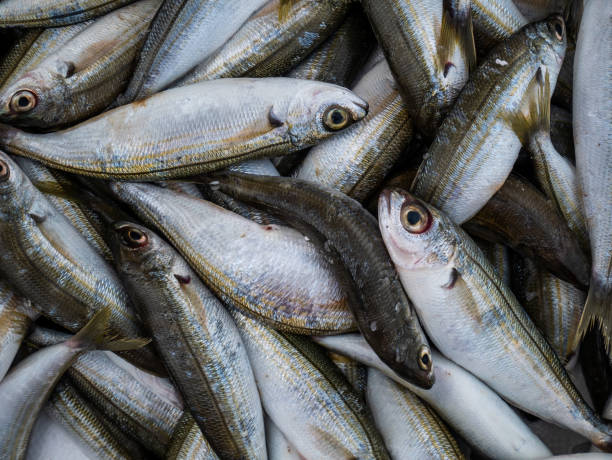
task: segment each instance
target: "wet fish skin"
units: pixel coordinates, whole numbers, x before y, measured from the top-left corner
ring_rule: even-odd
[[[280,430],[267,415],[265,418],[266,433],[266,437],[268,452],[268,456],[270,460],[303,460],[303,458],[291,443],[286,438]]]
[[[506,286],[511,286],[512,279],[512,266],[511,255],[507,247],[499,243],[493,243],[483,240],[474,238],[475,242],[494,268],[499,277]]]
[[[66,130],[43,134],[28,133],[6,125],[0,125],[0,143],[13,153],[35,159],[50,167],[82,175],[117,180],[161,180],[210,171],[247,160],[289,153],[317,143],[366,116],[368,104],[348,90],[331,84],[283,78],[265,79],[221,79],[168,90],[141,101],[114,109]],[[340,117],[341,123],[333,124],[332,113]]]
[[[216,453],[224,458],[266,459],[264,423],[260,400],[248,357],[238,331],[231,317],[219,300],[207,289],[187,263],[171,246],[149,229],[130,222],[117,222],[112,225],[112,246],[118,271],[153,336],[154,342],[175,383],[181,391],[191,413]]]
[[[352,290],[354,299],[349,305],[364,336],[384,362],[400,374],[417,385],[429,388],[434,384],[433,366],[427,341],[409,300],[402,289],[373,217],[356,201],[337,191],[299,179],[267,176],[256,176],[234,173],[217,173],[213,179],[216,187],[239,200],[268,208],[314,231],[336,251],[344,267],[338,267],[353,285]]]
[[[586,4],[577,41],[574,69],[573,110],[573,121],[576,161],[576,170],[589,232],[592,258],[592,267],[590,287],[579,329],[579,337],[583,336],[591,325],[598,324],[602,331],[609,351],[612,334],[612,129],[612,73],[608,58],[612,52],[612,27],[610,23],[612,16],[612,4],[604,0],[591,0]]]
[[[171,440],[164,458],[167,460],[218,460],[219,458],[206,439],[202,434],[200,429],[196,422],[188,411],[185,411],[174,430]]]
[[[133,68],[132,64],[145,38],[149,24],[162,0],[143,0],[118,9],[96,20],[56,51],[8,85],[4,86],[0,92],[0,120],[14,125],[45,128],[68,125],[97,114],[109,105],[125,85]]]
[[[477,48],[479,52],[486,51],[509,37],[523,27],[529,22],[522,14],[512,0],[471,0],[472,12],[472,16],[475,39]]]
[[[308,459],[353,458],[385,459],[389,458],[383,443],[364,404],[352,390],[350,385],[321,349],[304,337],[280,333],[234,310],[232,314],[241,333],[255,376],[264,409],[271,419],[300,454]]]
[[[71,0],[67,1],[49,0],[4,0],[0,5],[0,28],[15,27],[24,27],[28,28],[41,27],[55,27],[78,23],[101,16],[115,9],[133,2],[135,0]]]
[[[378,370],[398,384],[408,389],[434,408],[438,414],[464,439],[488,457],[520,460],[541,458],[552,454],[550,451],[508,404],[490,388],[473,375],[436,352],[432,351],[435,364],[436,384],[430,389],[423,389],[412,384],[399,376],[382,362],[360,334],[344,334],[327,337],[313,337],[314,341],[334,352],[348,356],[367,366]]]
[[[352,90],[369,103],[369,114],[359,123],[313,147],[293,174],[297,178],[306,180],[333,188],[361,202],[365,200],[373,190],[377,188],[408,145],[413,136],[412,121],[408,113],[408,108],[402,99],[388,65],[384,59],[363,76]]]
[[[141,347],[149,340],[133,338],[119,339],[105,335],[111,315],[109,308],[100,311],[74,336],[65,342],[40,350],[22,361],[10,371],[0,384],[0,399],[3,409],[0,415],[1,426],[0,433],[0,454],[3,458],[20,459],[24,457],[32,428],[40,411],[59,379],[81,353],[94,349],[114,349],[118,350]]]
[[[369,18],[379,42],[382,46],[394,75],[399,85],[411,116],[419,130],[428,136],[433,135],[443,116],[450,108],[467,80],[469,69],[475,61],[475,55],[470,8],[470,1],[447,1],[433,0],[423,1],[389,0],[363,0],[362,5]]]
[[[534,22],[539,21],[553,14],[563,14],[567,5],[571,2],[568,0],[513,0],[513,2],[529,22]]]
[[[556,16],[545,21],[529,25],[494,49],[473,74],[441,126],[420,167],[411,189],[414,194],[447,213],[455,223],[461,224],[473,217],[498,190],[509,175],[520,150],[521,141],[513,129],[513,116],[521,110],[534,94],[529,90],[541,67],[545,66],[550,76],[550,84],[554,85],[563,58],[566,40],[563,18]]]
[[[178,0],[163,3],[153,22],[131,80],[124,94],[118,98],[117,104],[121,105],[145,98],[165,88],[199,64],[227,41],[253,13],[265,4],[266,0]]]
[[[365,399],[365,393],[367,386],[367,370],[364,366],[352,359],[342,355],[331,352],[327,352],[328,356],[342,373],[358,395],[363,399]]]
[[[282,76],[304,58],[336,30],[346,15],[350,2],[334,0],[322,2],[315,0],[300,0],[291,3],[290,8],[284,16],[280,14],[282,0],[273,0],[268,2],[244,23],[236,33],[211,56],[178,81],[175,86],[182,86],[219,78],[234,78],[244,76],[255,77],[267,77]]]
[[[371,410],[377,427],[379,429],[392,458],[399,460],[405,460],[418,458],[439,459],[461,459],[465,458],[447,427],[427,404],[422,402],[417,396],[407,389],[400,386],[374,368],[368,368],[368,385],[367,398],[368,406]]]
[[[46,317],[73,332],[82,327],[95,312],[107,307],[111,308],[111,325],[114,332],[126,336],[141,336],[142,332],[125,290],[112,268],[71,224],[32,183],[12,159],[0,151],[0,245],[3,255],[0,273],[17,291],[28,296]],[[151,370],[160,371],[150,348],[126,352],[126,356]]]
[[[13,71],[28,52],[31,47],[36,41],[43,31],[43,29],[28,29],[26,32],[16,37],[14,42],[8,47],[6,52],[3,51],[2,58],[0,64],[0,86],[2,86],[6,80],[11,75]]]
[[[512,293],[500,280],[492,267],[472,240],[448,217],[430,205],[425,204],[407,192],[396,189],[386,189],[381,195],[379,203],[379,216],[380,228],[403,285],[414,302],[428,335],[442,353],[481,379],[514,405],[543,419],[570,429],[584,436],[601,449],[612,451],[612,430],[593,411],[580,396],[555,353],[529,318]]]

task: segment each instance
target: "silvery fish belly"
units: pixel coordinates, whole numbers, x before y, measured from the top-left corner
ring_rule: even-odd
[[[546,21],[529,25],[495,48],[473,74],[441,126],[422,163],[412,186],[412,191],[419,197],[446,212],[456,223],[461,224],[475,215],[503,184],[510,172],[520,150],[521,141],[513,128],[513,115],[521,111],[535,94],[531,89],[544,70],[549,71],[551,86],[554,84],[563,59],[565,47],[565,30],[563,18],[555,16]]]
[[[117,180],[159,180],[207,172],[250,159],[286,154],[314,144],[364,118],[367,113],[367,103],[346,89],[325,83],[284,78],[264,79],[221,79],[168,90],[141,101],[111,110],[66,130],[43,134],[33,134],[5,125],[0,125],[0,142],[9,152],[39,160],[48,166],[77,174]]]
[[[580,326],[579,332],[582,336],[592,323],[598,323],[604,335],[609,350],[612,333],[612,70],[609,60],[612,50],[612,3],[605,0],[591,0],[585,8],[577,41],[574,71],[573,114],[576,167],[581,196],[588,225],[592,258],[592,270],[589,292]]]
[[[443,1],[439,0],[364,0],[362,3],[385,54],[407,104],[410,114],[419,130],[429,136],[433,135],[443,116],[452,105],[468,78],[469,69],[475,63],[475,55],[470,8],[470,1],[464,0]]]
[[[527,20],[512,0],[471,0],[472,15],[475,39],[477,46],[479,52],[485,51],[495,45],[509,37],[521,28],[528,24]]]
[[[516,406],[543,419],[570,429],[584,436],[601,449],[612,452],[612,430],[598,417],[577,392],[557,355],[524,311],[512,293],[501,281],[491,265],[469,236],[440,211],[400,189],[385,189],[379,198],[379,220],[381,232],[407,293],[414,302],[418,313],[429,336],[443,354],[471,372]]]

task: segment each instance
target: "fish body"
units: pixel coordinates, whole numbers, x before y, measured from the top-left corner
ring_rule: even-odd
[[[514,3],[513,0],[471,0],[474,33],[478,51],[486,50],[508,38],[521,28],[528,24],[528,21]]]
[[[346,89],[330,84],[283,78],[273,79],[221,79],[168,90],[141,101],[106,112],[66,130],[43,134],[28,133],[6,125],[0,125],[0,142],[9,152],[36,159],[50,167],[78,174],[116,180],[160,180],[210,171],[247,160],[288,153],[316,143],[360,120],[367,114],[367,103]],[[332,115],[342,120],[340,124],[333,123]]]
[[[568,0],[513,0],[513,2],[523,15],[529,22],[534,22],[539,21],[553,14],[563,14],[569,2]]]
[[[170,444],[165,455],[166,460],[218,460],[219,458],[203,435],[198,425],[189,412],[185,412],[174,430]]]
[[[380,228],[403,285],[414,302],[428,335],[443,354],[481,379],[514,405],[543,419],[570,429],[586,437],[601,449],[612,450],[612,430],[593,411],[578,393],[556,354],[522,308],[512,293],[501,281],[476,244],[448,217],[430,205],[426,205],[408,193],[397,189],[387,189],[381,195],[379,203],[379,216]]]
[[[297,451],[294,446],[292,446],[284,435],[269,417],[265,416],[266,438],[269,460],[303,460],[303,458]]]

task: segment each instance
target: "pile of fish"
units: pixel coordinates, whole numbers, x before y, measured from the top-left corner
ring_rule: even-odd
[[[612,273],[612,0],[0,0],[0,460],[153,459],[209,460],[470,459],[612,459]]]

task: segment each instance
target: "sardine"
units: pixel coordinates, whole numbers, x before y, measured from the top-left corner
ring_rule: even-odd
[[[367,402],[377,427],[381,434],[392,458],[396,460],[429,459],[461,459],[465,458],[447,427],[430,407],[409,390],[399,385],[374,368],[368,368],[368,379]]]
[[[351,358],[332,352],[327,352],[328,356],[342,373],[358,395],[363,399],[365,399],[365,391],[367,387],[367,369],[359,363]]]
[[[264,321],[276,328],[306,334],[325,334],[356,330],[355,320],[349,309],[349,294],[336,277],[333,266],[317,248],[300,233],[290,228],[274,225],[260,225],[206,201],[147,184],[115,183],[111,186],[117,198],[129,205],[138,216],[165,235],[201,277],[207,286],[224,302]]]
[[[267,77],[282,76],[303,59],[339,27],[345,17],[350,3],[346,1],[331,0],[322,2],[318,0],[300,0],[293,2],[284,17],[280,14],[281,0],[270,0],[258,11],[224,44],[211,56],[178,81],[175,86],[182,86],[219,78],[232,78],[244,76],[257,77]]]
[[[101,16],[115,9],[133,2],[133,0],[9,0],[3,0],[0,4],[0,28],[13,27],[55,27],[78,23]]]
[[[376,225],[376,220],[358,202],[338,191],[299,179],[229,173],[220,173],[214,176],[215,187],[239,200],[268,208],[312,230],[331,250],[336,252],[344,267],[337,267],[338,276],[342,276],[351,286],[352,299],[349,303],[361,332],[383,361],[401,375],[418,385],[428,388],[434,383],[431,354],[427,341],[411,304],[402,288]]]
[[[110,323],[113,331],[124,336],[141,336],[142,332],[125,290],[112,268],[71,224],[32,183],[10,157],[0,151],[0,247],[3,255],[0,273],[19,293],[28,297],[45,316],[71,331],[75,331],[82,327],[95,312],[107,307],[111,309]],[[126,356],[151,370],[161,371],[150,347],[127,352]]]
[[[485,240],[475,239],[476,243],[494,268],[498,276],[506,286],[510,287],[512,282],[511,259],[510,261],[511,256],[507,247],[498,243],[492,243]]]
[[[388,65],[384,59],[364,76],[352,89],[358,96],[369,102],[369,114],[359,123],[317,145],[310,150],[294,175],[298,178],[321,184],[342,192],[358,201],[364,201],[373,190],[377,188],[408,145],[413,135],[412,123],[407,107],[401,97]]]
[[[302,456],[309,459],[352,458],[385,459],[389,458],[383,443],[364,404],[353,391],[350,385],[321,349],[304,337],[285,335],[241,314],[237,311],[232,311],[248,354],[260,394],[263,407],[268,415]]]
[[[46,128],[73,123],[97,114],[112,102],[124,86],[133,68],[132,64],[144,40],[150,22],[162,0],[143,0],[116,10],[95,21],[38,64],[30,68],[9,85],[5,85],[0,92],[0,121],[16,125]]]
[[[165,88],[203,61],[227,41],[253,13],[265,4],[267,0],[177,0],[164,2],[154,19],[131,80],[124,94],[119,97],[116,103],[120,105],[145,98]]]
[[[238,330],[226,309],[204,285],[182,257],[167,243],[149,229],[129,222],[116,222],[112,227],[112,246],[118,272],[139,309],[142,318],[151,332],[155,345],[174,381],[180,390],[191,413],[216,453],[224,458],[266,459],[265,432],[261,404],[247,355]]]
[[[528,24],[527,20],[522,14],[512,0],[471,0],[471,7],[474,32],[477,49],[481,52],[486,51],[495,45],[507,39],[523,27]]]
[[[380,228],[403,285],[412,300],[431,340],[444,355],[480,378],[503,397],[522,410],[581,434],[601,449],[612,451],[612,430],[595,414],[578,393],[556,354],[522,308],[512,293],[501,281],[490,264],[469,236],[448,217],[430,205],[425,204],[401,189],[387,189],[381,194],[379,204],[379,218]]]
[[[265,416],[266,436],[268,455],[269,460],[304,460],[304,459],[291,444],[280,430],[268,416]]]
[[[282,78],[274,79],[221,79],[168,90],[144,100],[111,110],[66,130],[43,134],[28,133],[7,125],[0,125],[0,141],[10,152],[38,160],[50,167],[82,175],[125,180],[159,180],[211,171],[245,160],[289,153],[314,144],[364,118],[367,113],[367,103],[346,89],[330,84]]]
[[[573,115],[577,173],[589,232],[592,257],[592,271],[589,291],[579,328],[579,336],[583,336],[592,323],[598,323],[601,328],[609,350],[612,333],[612,68],[608,60],[612,52],[612,3],[606,0],[590,0],[585,7],[577,42],[574,72]]]
[[[440,128],[420,167],[412,187],[412,192],[427,202],[447,213],[456,223],[461,224],[473,217],[498,190],[509,175],[520,150],[521,142],[512,127],[513,115],[524,108],[534,94],[528,91],[540,68],[545,65],[550,74],[550,81],[553,85],[562,62],[565,48],[565,30],[563,18],[556,16],[546,21],[529,25],[493,50],[486,59],[473,74]]]
[[[475,63],[475,51],[469,0],[362,0],[362,6],[369,17],[378,40],[382,47],[405,100],[410,114],[418,129],[429,136],[433,135],[443,116],[450,108],[468,79],[469,70]]]
[[[513,2],[523,15],[529,22],[535,22],[544,19],[553,14],[564,14],[566,8],[569,2],[574,0],[513,0]]]
[[[486,456],[496,459],[535,459],[552,455],[546,446],[529,428],[509,405],[490,388],[466,370],[434,351],[436,382],[431,389],[420,388],[403,379],[381,361],[360,334],[344,334],[333,336],[312,338],[319,344],[333,351],[350,357],[365,365],[378,370],[397,383],[410,390],[435,409],[438,414],[464,439]]]
[[[105,335],[111,318],[111,310],[106,308],[101,310],[74,336],[65,342],[40,350],[19,363],[0,383],[0,403],[2,407],[0,414],[0,454],[1,458],[20,459],[25,456],[31,431],[38,415],[54,387],[64,373],[82,353],[93,349],[124,350],[141,347],[150,340],[139,338],[119,338]]]
[[[219,458],[203,435],[198,425],[189,412],[186,411],[175,428],[171,440],[164,458],[167,460],[218,460]]]
[[[2,55],[0,62],[0,87],[2,86],[22,60],[39,37],[43,33],[43,29],[27,29],[25,33],[17,37],[11,45]],[[2,37],[4,41],[7,37]]]

